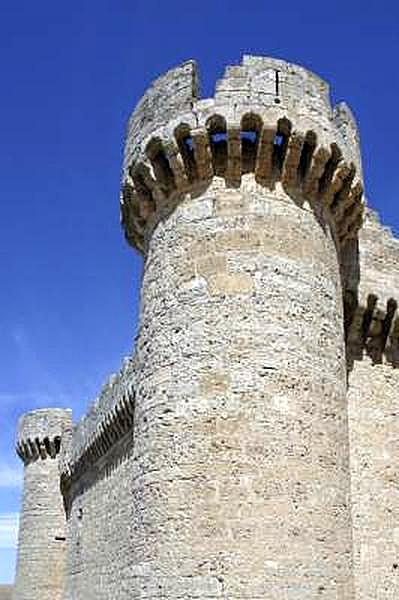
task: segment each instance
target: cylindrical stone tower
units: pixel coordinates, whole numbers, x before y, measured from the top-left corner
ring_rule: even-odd
[[[134,504],[132,598],[218,598],[262,600],[353,600],[353,586],[347,427],[344,298],[351,310],[356,293],[356,240],[363,213],[361,170],[356,124],[346,105],[331,109],[327,84],[299,66],[263,57],[245,57],[242,66],[229,67],[217,87],[215,99],[198,100],[196,65],[190,61],[154,82],[130,119],[126,150],[122,199],[122,219],[128,241],[144,254],[145,263],[138,342],[132,497]]]
[[[17,567],[13,600],[62,600],[64,579],[64,560],[66,540],[65,535],[65,513],[60,489],[59,458],[62,433],[71,426],[71,411],[53,408],[37,410],[22,416],[19,422],[17,441],[17,452],[24,463],[24,476],[23,499],[20,520]]]

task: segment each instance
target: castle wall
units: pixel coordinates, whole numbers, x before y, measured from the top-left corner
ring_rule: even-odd
[[[390,305],[390,299],[399,300],[399,241],[393,237],[390,231],[379,223],[376,215],[369,212],[363,229],[360,235],[360,269],[361,275],[359,291],[360,306],[350,342],[349,350],[354,356],[349,377],[349,387],[348,400],[350,431],[355,581],[357,600],[392,600],[399,596],[399,484],[397,462],[399,446],[399,406],[398,393],[399,377],[398,334],[399,330],[395,307]]]
[[[59,482],[59,454],[61,437],[65,426],[69,426],[71,419],[70,411],[58,409],[35,410],[20,419],[17,446],[18,452],[24,462],[24,476],[23,499],[20,520],[17,567],[13,600],[62,600],[64,587],[66,538],[64,507]]]
[[[88,471],[80,476],[70,489],[69,494],[71,505],[67,523],[68,546],[67,563],[67,590],[64,600],[96,599],[101,600],[128,598],[131,587],[131,563],[134,550],[132,546],[132,528],[134,508],[131,491],[131,470],[132,436],[128,435],[114,445],[112,450],[101,460],[94,463]]]
[[[354,555],[356,595],[356,600],[393,600],[399,597],[399,480],[397,466],[397,461],[399,446],[399,403],[398,399],[399,371],[388,364],[374,365],[368,356],[357,363],[351,376],[348,397],[350,421],[350,428]]]
[[[399,408],[396,396],[399,360],[399,241],[368,211],[363,229],[362,170],[357,124],[346,104],[331,107],[327,83],[300,66],[267,57],[245,56],[241,64],[227,68],[212,98],[200,100],[196,64],[190,60],[154,81],[129,119],[121,199],[122,222],[128,242],[144,254],[145,264],[136,357],[126,361],[120,373],[112,378],[88,412],[72,430],[68,411],[48,409],[27,414],[20,420],[17,449],[25,465],[23,501],[14,600],[71,600],[215,598],[293,600],[392,600],[399,595],[399,480],[397,469]]]
[[[113,377],[103,390],[98,400],[74,429],[68,450],[63,458],[61,479],[66,507],[68,547],[66,565],[67,574],[65,600],[107,600],[111,598],[130,598],[131,580],[131,563],[134,550],[132,543],[132,529],[134,505],[132,501],[132,405],[133,399],[131,361],[127,360],[120,374]]]

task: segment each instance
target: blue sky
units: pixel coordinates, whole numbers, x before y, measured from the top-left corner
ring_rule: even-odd
[[[399,126],[398,122],[399,98],[399,4],[395,2],[313,1],[204,0],[200,2],[140,0],[93,0],[63,2],[22,0],[0,0],[0,69],[2,81],[0,97],[0,178],[2,225],[0,244],[1,293],[0,302],[0,583],[14,579],[15,535],[20,499],[21,467],[12,450],[17,417],[26,410],[47,406],[73,407],[75,417],[79,417],[112,371],[118,370],[122,357],[131,351],[136,327],[141,259],[126,246],[119,228],[118,199],[122,147],[127,116],[151,80],[167,69],[191,57],[200,63],[203,95],[210,95],[225,65],[238,63],[243,53],[272,55],[305,65],[330,82],[334,101],[347,100],[360,122],[367,192],[371,205],[379,210],[384,221],[399,232]]]

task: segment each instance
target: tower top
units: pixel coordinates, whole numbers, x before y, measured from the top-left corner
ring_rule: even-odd
[[[350,109],[343,103],[333,108],[330,101],[328,84],[315,74],[300,66],[278,59],[244,55],[241,65],[227,67],[222,79],[217,82],[214,98],[200,100],[198,70],[195,61],[189,61],[169,71],[154,82],[141,99],[129,120],[124,161],[121,205],[122,221],[128,242],[144,252],[150,232],[162,215],[183,199],[184,194],[203,188],[216,176],[224,178],[228,186],[239,187],[242,176],[252,172],[258,185],[273,188],[279,183],[298,202],[317,205],[323,213],[323,220],[332,224],[339,244],[345,244],[348,239],[355,238],[362,223],[363,207],[363,192],[362,173],[357,125]]]
[[[16,446],[17,453],[25,463],[34,461],[40,458],[44,459],[48,457],[55,458],[59,453],[61,445],[61,439],[64,429],[70,425],[72,420],[72,411],[58,408],[47,408],[45,409],[40,409],[24,414],[19,418]]]

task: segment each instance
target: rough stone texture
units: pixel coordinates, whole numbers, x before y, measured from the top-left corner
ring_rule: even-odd
[[[121,216],[127,241],[143,253],[145,262],[140,311],[140,324],[135,353],[110,380],[80,423],[63,428],[61,451],[52,462],[61,470],[30,471],[51,461],[27,461],[23,518],[38,511],[30,490],[45,480],[44,490],[62,490],[67,525],[66,582],[63,600],[187,599],[272,600],[393,600],[399,593],[399,499],[397,469],[398,424],[395,394],[399,353],[399,321],[397,317],[399,241],[368,211],[363,229],[364,203],[359,138],[355,119],[345,103],[332,108],[327,84],[302,67],[267,57],[245,56],[241,65],[227,67],[213,98],[200,100],[196,65],[192,60],[156,79],[129,119],[122,183]],[[47,437],[46,431],[28,416],[18,448],[22,457],[43,447],[23,440]],[[24,573],[16,581],[29,592],[16,598],[36,600],[36,581]],[[35,537],[20,534],[20,556],[36,555]],[[44,570],[39,578],[43,597],[59,598],[51,589],[53,579]]]
[[[68,520],[68,547],[66,564],[67,580],[65,599],[71,600],[90,599],[129,598],[131,559],[134,549],[131,542],[134,505],[132,501],[132,474],[131,467],[133,440],[132,435],[132,414],[134,399],[133,387],[134,383],[133,361],[127,358],[120,373],[112,377],[104,388],[98,400],[73,430],[69,451],[63,456],[62,473],[62,482]]]
[[[71,426],[71,412],[59,409],[46,409],[32,412],[21,417],[18,430],[17,451],[24,463],[24,485],[23,500],[20,521],[16,579],[13,600],[63,600],[64,572],[66,542],[65,525],[65,514],[59,480],[59,454],[61,439],[65,427]]]
[[[222,207],[228,193],[222,180],[215,181],[201,197],[184,199],[172,214],[153,230],[146,261],[141,308],[134,435],[133,493],[134,513],[133,597],[202,598],[212,597],[293,599],[298,598],[352,598],[351,575],[351,531],[349,510],[348,438],[347,434],[345,361],[341,291],[336,251],[331,235],[319,225],[312,211],[297,207],[283,191],[266,192],[249,174],[231,200],[227,215]]]
[[[399,240],[395,239],[390,230],[381,225],[376,214],[369,211],[360,238],[360,306],[353,325],[355,332],[360,322],[368,324],[367,330],[364,326],[360,342],[357,335],[353,336],[358,344],[350,344],[349,349],[355,359],[350,373],[348,401],[350,425],[351,464],[355,574],[356,589],[359,600],[392,600],[399,597],[399,480],[397,459],[399,448],[399,403],[398,396],[399,372],[396,368],[399,364],[398,342],[399,324],[392,301],[399,299]]]
[[[352,484],[353,524],[356,596],[360,600],[393,600],[399,597],[399,476],[398,472],[399,428],[399,402],[398,398],[399,372],[388,364],[374,365],[369,357],[364,357],[362,362],[357,362],[350,378],[350,385],[348,397],[350,420],[350,429]]]
[[[80,476],[78,482],[72,484],[67,495],[69,504],[67,533],[68,537],[68,549],[66,565],[67,575],[67,589],[64,598],[70,600],[131,598],[132,560],[134,549],[132,545],[132,535],[134,504],[132,500],[132,474],[131,470],[132,444],[131,432],[117,442],[104,458],[97,461],[94,469],[88,469],[85,474]]]

